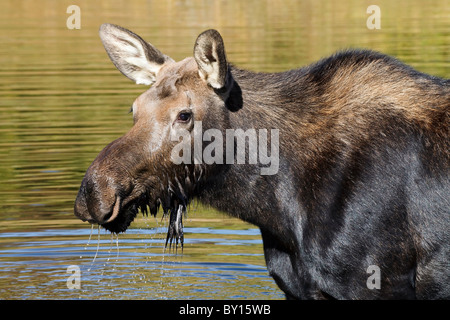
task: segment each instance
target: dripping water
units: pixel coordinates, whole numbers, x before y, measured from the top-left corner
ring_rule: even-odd
[[[89,236],[88,241],[85,246],[84,249],[84,251],[86,251],[90,243],[92,236],[94,228],[94,224],[92,224],[91,227],[90,235]],[[82,257],[84,256],[80,256],[80,259],[84,258]]]
[[[97,247],[96,252],[89,268],[88,267],[88,271],[90,271],[97,257],[99,251],[100,241],[100,225],[98,225],[97,232],[98,236],[97,237]]]

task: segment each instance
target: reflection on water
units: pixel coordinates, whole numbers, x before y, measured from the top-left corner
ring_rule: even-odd
[[[208,28],[217,28],[224,37],[229,60],[240,67],[260,71],[280,71],[306,65],[341,48],[356,47],[370,48],[396,56],[421,71],[444,77],[449,77],[450,7],[446,1],[376,1],[382,13],[381,30],[368,30],[366,26],[366,9],[373,1],[327,1],[323,0],[247,1],[94,1],[80,0],[75,3],[81,7],[81,30],[68,30],[66,26],[67,8],[73,1],[36,0],[30,1],[4,0],[0,12],[0,287],[0,298],[187,298],[281,298],[281,294],[271,278],[267,276],[259,233],[253,226],[208,210],[199,210],[186,225],[186,246],[183,255],[161,254],[165,229],[139,220],[127,233],[119,237],[119,252],[108,234],[101,234],[100,249],[91,270],[87,271],[94,257],[97,243],[95,232],[89,246],[84,251],[90,230],[87,225],[73,219],[73,202],[85,170],[103,147],[126,132],[132,125],[131,116],[127,113],[134,99],[145,90],[125,78],[115,69],[105,53],[97,33],[100,23],[109,22],[125,26],[139,34],[176,60],[192,55],[193,43],[198,34]],[[69,264],[80,265],[82,272],[82,291],[66,289],[66,269]]]

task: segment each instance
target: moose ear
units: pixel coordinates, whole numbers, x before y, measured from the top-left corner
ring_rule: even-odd
[[[194,57],[197,63],[199,69],[199,73],[202,79],[203,79],[212,87],[216,89],[224,89],[230,82],[228,68],[228,63],[226,59],[225,49],[222,38],[218,31],[212,29],[202,32],[197,39],[194,48]]]
[[[156,76],[163,65],[168,62],[174,62],[171,58],[163,54],[153,46],[145,41],[139,36],[128,30],[119,26],[111,24],[102,24],[99,31],[100,37],[107,53],[117,69],[130,79],[139,84],[151,85],[155,82]]]

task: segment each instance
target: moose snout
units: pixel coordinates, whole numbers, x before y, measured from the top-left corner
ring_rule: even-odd
[[[117,218],[125,202],[130,200],[131,193],[133,189],[132,180],[129,173],[135,166],[136,160],[142,158],[134,152],[127,135],[112,142],[103,149],[89,167],[82,181],[74,206],[74,214],[82,220],[103,225],[113,221]]]
[[[76,216],[82,220],[92,223],[104,224],[110,222],[116,218],[119,213],[121,205],[121,199],[119,195],[116,195],[116,188],[109,186],[109,187],[100,181],[93,179],[87,174],[83,180],[76,199],[74,207],[74,212]],[[100,179],[104,181],[108,179]]]

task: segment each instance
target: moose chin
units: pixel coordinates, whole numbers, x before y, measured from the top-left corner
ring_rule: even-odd
[[[260,227],[268,271],[289,299],[450,299],[450,134],[450,81],[421,73],[391,57],[368,50],[344,50],[306,67],[279,73],[257,73],[237,68],[228,62],[222,37],[216,30],[208,30],[200,34],[195,43],[192,57],[176,62],[131,31],[112,24],[102,24],[99,35],[112,62],[124,75],[138,84],[151,86],[134,101],[132,109],[134,124],[130,131],[104,148],[89,167],[81,184],[73,211],[82,220],[97,224],[114,233],[124,232],[139,212],[156,215],[160,207],[170,218],[167,241],[183,244],[183,216],[192,198]],[[231,129],[244,134],[232,136],[245,152],[230,153],[237,159],[231,159],[225,143],[216,143],[219,136],[225,137]],[[251,132],[273,132],[277,132],[276,140],[266,136],[264,153],[258,153],[252,142],[259,143],[258,136],[250,137]],[[271,174],[260,174],[267,165],[262,156],[276,155],[276,171]],[[379,284],[374,289],[367,282],[374,265],[379,272]],[[213,161],[199,161],[191,150],[200,150],[200,154],[212,156]],[[173,161],[174,148],[183,154],[184,161]],[[194,139],[174,139],[191,135]],[[214,132],[214,138],[205,132]]]

